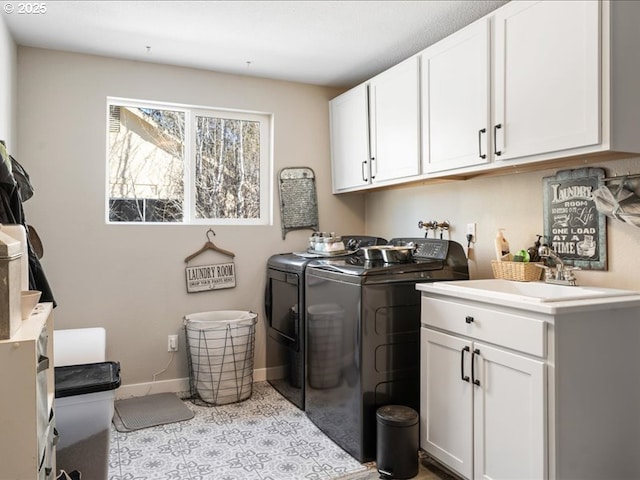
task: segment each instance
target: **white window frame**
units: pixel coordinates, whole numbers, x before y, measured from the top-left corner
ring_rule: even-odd
[[[106,134],[105,155],[105,223],[109,225],[229,225],[237,226],[242,225],[256,226],[273,225],[273,155],[274,117],[272,113],[253,111],[228,109],[154,101],[139,100],[119,97],[107,97],[105,113],[105,130]],[[109,155],[109,114],[111,105],[156,109],[163,109],[183,112],[185,116],[184,173],[184,191],[183,218],[182,222],[114,222],[109,220],[109,194],[110,190]],[[195,156],[194,152],[195,138],[192,134],[196,116],[211,116],[260,122],[260,217],[252,219],[238,218],[227,219],[223,218],[211,219],[202,219],[196,218],[195,205],[195,186],[190,174],[195,171]]]

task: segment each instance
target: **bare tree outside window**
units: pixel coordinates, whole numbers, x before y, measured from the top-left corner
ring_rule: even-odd
[[[260,216],[260,132],[258,122],[221,118],[196,116],[196,218],[255,218]]]
[[[108,108],[108,223],[199,223],[204,221],[241,220],[265,222],[265,197],[264,178],[267,174],[264,146],[265,127],[255,115],[229,114],[180,107],[175,109],[143,104],[109,103]]]

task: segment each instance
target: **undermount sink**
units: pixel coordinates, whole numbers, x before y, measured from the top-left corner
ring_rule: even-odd
[[[639,292],[606,288],[579,286],[570,286],[551,284],[540,282],[521,282],[498,279],[477,280],[446,282],[436,282],[431,284],[431,289],[444,289],[452,292],[457,291],[461,294],[465,293],[501,299],[541,303],[616,297],[634,295],[639,295]]]

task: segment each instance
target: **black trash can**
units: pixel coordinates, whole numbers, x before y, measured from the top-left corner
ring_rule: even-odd
[[[407,479],[415,477],[419,471],[418,448],[419,438],[418,413],[410,407],[398,405],[387,405],[377,409],[377,450],[376,461],[378,472],[385,477],[391,479]]]

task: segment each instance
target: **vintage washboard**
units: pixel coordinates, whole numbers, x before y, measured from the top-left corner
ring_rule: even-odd
[[[315,182],[315,175],[312,169],[307,167],[282,168],[279,175],[279,186],[282,228],[282,238],[284,239],[286,235],[289,231],[300,229],[309,229],[318,230],[318,217],[317,196]]]

